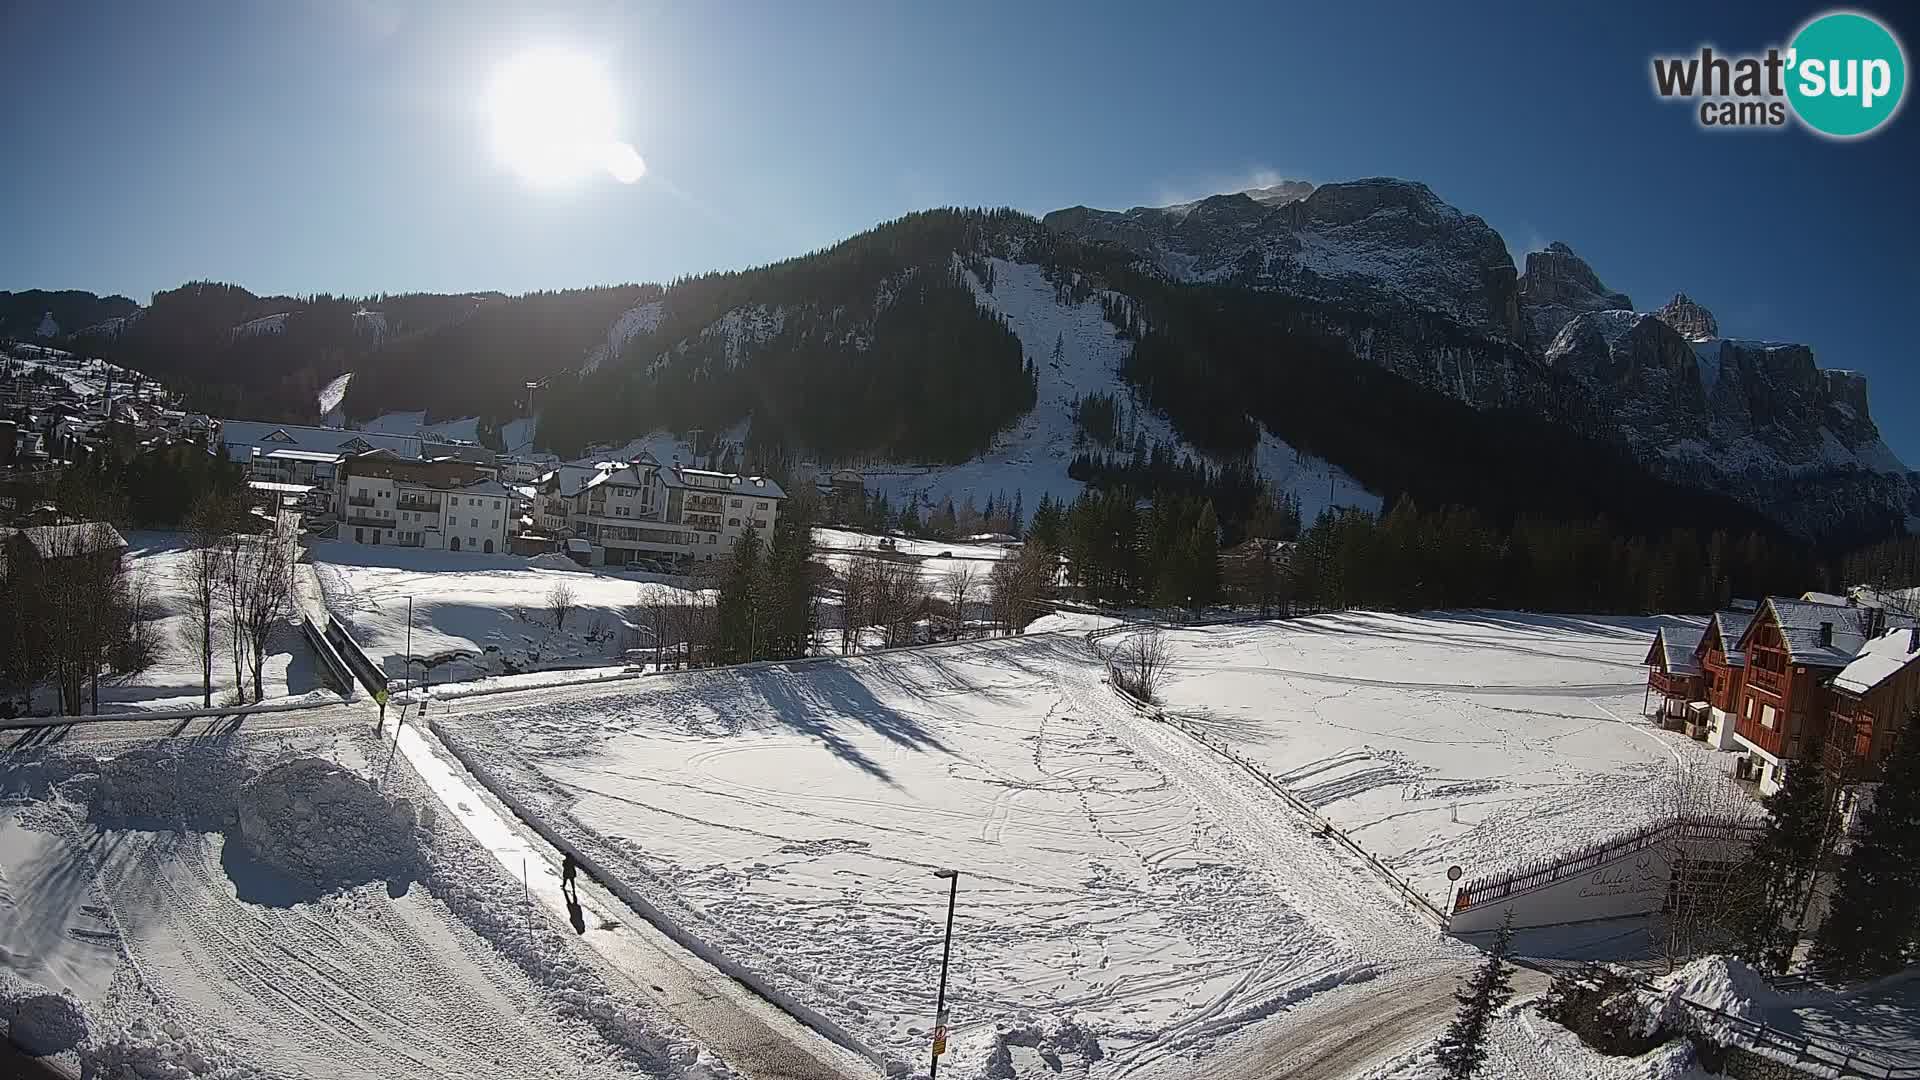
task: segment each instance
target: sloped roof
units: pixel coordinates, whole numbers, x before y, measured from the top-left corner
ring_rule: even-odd
[[[1747,630],[1757,613],[1754,609],[1736,608],[1717,611],[1710,621],[1707,634],[1703,635],[1703,643],[1717,632],[1722,651],[1729,666],[1745,666],[1746,656],[1741,644]]]
[[[1646,663],[1657,664],[1668,673],[1678,675],[1698,675],[1701,671],[1695,655],[1704,634],[1704,630],[1690,627],[1674,627],[1668,626],[1657,631]]]
[[[1920,639],[1910,627],[1897,627],[1867,642],[1860,652],[1832,681],[1835,687],[1856,694],[1865,694],[1909,666],[1920,662],[1920,649],[1915,648]]]
[[[43,559],[58,558],[126,549],[129,545],[112,525],[100,521],[78,524],[31,527],[19,530],[19,534],[31,547],[37,556]]]
[[[1792,662],[1819,667],[1842,668],[1848,665],[1866,645],[1872,609],[1832,605],[1782,597],[1769,597],[1762,607],[1762,617],[1770,613],[1779,626]],[[1913,618],[1888,613],[1887,629],[1911,627]],[[1832,625],[1831,644],[1822,644],[1822,624]],[[1761,620],[1756,618],[1753,625],[1758,625]]]
[[[728,492],[732,494],[762,498],[785,499],[786,494],[779,484],[771,478],[680,467],[661,469],[661,477],[667,487],[698,491]]]
[[[263,454],[275,450],[291,450],[341,454],[362,452],[367,449],[385,449],[403,458],[418,459],[422,457],[422,440],[416,436],[403,436],[333,428],[238,420],[222,420],[219,437],[233,461],[247,461],[256,446]]]

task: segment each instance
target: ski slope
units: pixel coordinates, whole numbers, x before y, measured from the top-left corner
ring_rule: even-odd
[[[1040,1053],[1054,1054],[1074,1075],[1157,1075],[1203,1059],[1233,1032],[1325,990],[1373,978],[1394,962],[1451,955],[1452,946],[1409,921],[1358,868],[1341,859],[1247,777],[1174,730],[1138,716],[1099,682],[1104,672],[1077,635],[1044,635],[862,657],[671,674],[532,704],[456,703],[436,729],[533,812],[711,945],[849,1029],[882,1056],[909,1063],[924,1055],[942,940],[945,892],[931,870],[946,865],[961,871],[951,1003],[956,1039],[943,1075],[1052,1075]]]

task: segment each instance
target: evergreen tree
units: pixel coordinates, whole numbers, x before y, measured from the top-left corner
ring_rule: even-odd
[[[919,515],[917,498],[909,496],[906,504],[898,517],[898,528],[904,534],[910,536],[920,536],[924,529]]]
[[[1511,998],[1513,969],[1506,963],[1513,935],[1512,915],[1509,911],[1489,950],[1487,959],[1455,996],[1460,1005],[1456,1016],[1436,1046],[1436,1059],[1452,1080],[1467,1080],[1477,1072],[1487,1054],[1486,1035],[1493,1013]]]
[[[1021,489],[1015,489],[1012,505],[1009,515],[1009,533],[1017,539],[1024,535],[1025,522],[1023,504],[1023,494]]]
[[[1060,510],[1049,494],[1044,492],[1035,510],[1026,536],[1029,543],[1044,550],[1058,552],[1062,547],[1062,523]]]
[[[1877,975],[1897,970],[1909,962],[1920,941],[1920,708],[1913,710],[1884,764],[1884,779],[1874,792],[1872,804],[1864,813],[1858,835],[1842,863],[1830,911],[1820,929],[1812,956],[1816,965],[1850,975]]]
[[[763,592],[759,571],[761,544],[756,530],[749,528],[737,540],[719,592],[716,608],[716,646],[721,659],[731,662],[743,662],[754,658],[761,615],[757,608]]]
[[[811,563],[813,550],[810,509],[805,503],[794,503],[785,508],[773,531],[773,536],[760,569],[760,584],[756,591],[761,618],[762,635],[756,643],[756,658],[790,659],[807,656],[811,645],[816,613],[815,585]]]
[[[1737,918],[1738,955],[1750,963],[1784,973],[1790,964],[1798,936],[1797,927],[1827,838],[1832,809],[1823,772],[1810,761],[1789,766],[1783,785],[1762,801],[1769,815],[1752,854],[1756,903]]]

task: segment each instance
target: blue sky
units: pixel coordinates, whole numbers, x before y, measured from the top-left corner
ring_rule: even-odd
[[[1876,137],[1845,144],[1803,134],[1701,132],[1687,107],[1654,100],[1647,69],[1651,53],[1780,44],[1819,6],[1246,4],[608,3],[527,11],[479,4],[440,7],[383,2],[106,4],[17,0],[0,13],[0,129],[7,151],[0,173],[0,288],[81,288],[136,297],[198,277],[233,281],[260,293],[547,288],[654,279],[765,262],[814,249],[907,211],[936,205],[1010,205],[1037,213],[1072,204],[1119,207],[1176,200],[1278,176],[1324,181],[1383,174],[1414,178],[1498,228],[1516,254],[1563,239],[1644,309],[1683,289],[1716,312],[1726,333],[1812,343],[1823,365],[1866,371],[1876,420],[1903,459],[1920,466],[1920,368],[1915,367],[1916,215],[1911,195],[1920,121],[1910,106]],[[531,188],[494,159],[483,102],[493,71],[536,44],[589,52],[617,84],[622,136],[645,156],[650,175],[630,186],[602,178],[562,189]],[[1920,18],[1891,3],[1863,5],[1894,25],[1913,52]]]

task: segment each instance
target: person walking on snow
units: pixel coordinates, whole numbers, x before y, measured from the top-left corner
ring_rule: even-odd
[[[570,888],[577,892],[576,876],[577,872],[577,865],[571,854],[563,853],[563,890]]]

